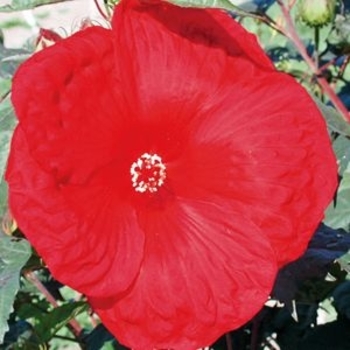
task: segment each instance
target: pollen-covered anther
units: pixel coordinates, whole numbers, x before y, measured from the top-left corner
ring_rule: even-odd
[[[155,154],[144,153],[132,164],[130,170],[132,185],[137,192],[143,193],[147,192],[153,193],[157,192],[159,188],[163,185],[166,178],[166,167],[162,161],[162,159],[159,155]]]

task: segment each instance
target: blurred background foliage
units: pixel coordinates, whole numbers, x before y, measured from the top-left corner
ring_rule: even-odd
[[[339,187],[334,201],[327,210],[324,223],[319,226],[304,256],[281,270],[270,300],[257,316],[240,329],[227,334],[212,345],[212,349],[259,350],[345,350],[350,349],[350,168],[350,118],[348,112],[350,105],[350,0],[171,0],[182,6],[218,7],[228,11],[246,28],[257,35],[261,44],[275,64],[276,68],[293,76],[306,88],[315,100],[328,124],[329,132],[339,164]],[[0,0],[0,217],[2,225],[0,231],[0,349],[126,349],[110,335],[90,309],[83,296],[54,280],[39,257],[24,238],[7,212],[7,189],[3,177],[11,136],[16,123],[10,100],[12,77],[18,65],[35,52],[53,44],[58,37],[66,37],[87,25],[95,24],[107,26],[116,0],[77,0],[73,1],[43,0]]]

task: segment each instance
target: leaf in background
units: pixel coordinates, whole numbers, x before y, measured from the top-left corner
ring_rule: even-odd
[[[235,13],[243,15],[247,12],[251,12],[262,11],[266,10],[269,6],[275,2],[275,0],[170,0],[170,2],[183,7],[195,7],[216,8],[220,8],[235,12]]]
[[[6,333],[3,344],[0,345],[0,350],[15,350],[20,349],[31,350],[37,350],[41,349],[40,347],[40,343],[34,334],[32,325],[26,321],[20,320],[13,323],[9,322],[9,331]]]
[[[10,92],[11,86],[11,78],[1,78],[0,76],[0,101]]]
[[[338,161],[339,165],[339,174],[341,177],[346,170],[350,162],[350,139],[346,137],[342,136],[338,136],[336,140],[334,141],[332,145]]]
[[[316,97],[312,96],[314,100],[321,112],[324,117],[330,130],[338,133],[345,136],[350,136],[350,124],[344,120],[338,112],[332,107],[326,105]]]
[[[72,302],[63,305],[53,309],[50,313],[38,317],[38,322],[35,326],[35,332],[39,339],[44,343],[48,342],[60,329],[68,324],[70,320],[88,309],[88,305],[84,302]]]
[[[9,49],[5,47],[0,43],[0,79],[3,78],[1,79],[7,78],[7,79],[11,78],[20,63],[22,62],[30,56],[30,54],[27,50],[21,49]]]
[[[346,169],[341,176],[343,176],[340,185],[338,189],[337,194],[336,206],[333,205],[329,206],[326,212],[325,221],[326,224],[333,227],[342,228],[348,230],[350,226],[350,163],[348,163]]]
[[[323,280],[326,276],[332,264],[350,249],[350,233],[341,229],[335,230],[321,223],[310,243],[307,250],[303,256],[294,262],[289,264],[280,270],[275,285],[273,293],[273,297],[285,303],[290,306],[299,288],[304,284],[306,280],[315,279]]]
[[[257,10],[264,11],[268,8],[277,1],[275,0],[254,0],[249,2],[254,4],[257,8]],[[243,7],[244,8],[242,4],[241,7]],[[247,6],[247,4],[244,5]]]
[[[5,182],[3,177],[7,161],[8,155],[11,139],[16,122],[12,106],[9,98],[7,98],[0,103],[0,219],[5,212],[7,207],[7,186]]]
[[[9,94],[11,87],[12,76],[20,63],[24,61],[28,57],[29,53],[25,50],[21,49],[8,49],[4,47],[2,43],[0,43],[0,102]],[[1,105],[0,107],[0,114],[1,112]]]
[[[213,8],[220,8],[225,9],[229,11],[234,11],[238,10],[237,6],[232,2],[229,0],[171,0],[169,1],[179,6],[186,7],[195,7],[206,8],[204,7]]]
[[[344,15],[337,14],[334,22],[334,26],[329,36],[328,41],[330,45],[330,49],[336,54],[348,54],[350,51],[350,18],[348,14]]]
[[[0,8],[0,12],[10,12],[23,10],[30,9],[40,6],[50,4],[67,1],[69,0],[8,0],[10,1],[6,1],[6,5],[1,5]]]
[[[0,178],[4,177],[3,176],[7,161],[10,144],[11,138],[16,124],[16,120],[10,99],[7,98],[0,103]]]
[[[2,343],[5,334],[8,329],[7,320],[13,308],[12,306],[17,292],[19,288],[19,278],[21,269],[31,255],[31,250],[30,246],[26,240],[15,240],[14,238],[7,236],[0,231],[0,343]]]
[[[0,178],[0,221],[2,221],[7,211],[8,205],[8,190],[7,185],[4,179],[2,178]]]
[[[345,271],[349,274],[350,274],[350,251],[348,251],[345,255],[341,256],[337,261],[341,268],[341,269]]]
[[[296,349],[301,350],[348,350],[350,342],[350,334],[349,330],[350,326],[350,321],[346,319],[338,319],[337,321],[331,322],[326,324],[315,326],[310,330],[306,336],[302,334],[299,338]]]
[[[339,314],[343,316],[344,316],[350,320],[350,281],[345,281],[335,289],[332,295],[334,300],[333,302],[334,306]]]
[[[349,110],[350,106],[350,88],[349,84],[345,84],[347,85],[342,86],[340,90],[338,92],[338,96],[341,101],[348,110]]]
[[[105,327],[102,323],[97,326],[91,332],[83,337],[83,340],[85,345],[85,349],[88,350],[102,349],[105,350],[113,349],[120,350],[128,350],[124,346],[118,343],[117,341]]]

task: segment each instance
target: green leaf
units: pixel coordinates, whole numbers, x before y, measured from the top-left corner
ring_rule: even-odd
[[[350,281],[346,281],[339,285],[333,293],[334,302],[334,306],[340,315],[346,316],[349,320],[350,318]]]
[[[8,188],[6,183],[3,177],[1,178],[0,179],[0,219],[1,221],[6,212],[8,205]]]
[[[346,136],[350,136],[350,124],[344,120],[340,114],[332,107],[326,105],[316,97],[312,96],[314,100],[321,112],[325,119],[330,130]]]
[[[4,47],[0,42],[0,78],[8,78],[6,79],[12,78],[12,76],[15,71],[20,63],[21,63],[25,60],[30,57],[31,53],[26,50],[22,49],[11,49]]]
[[[7,186],[4,180],[3,176],[5,171],[10,145],[11,139],[16,123],[16,121],[10,98],[8,97],[0,103],[0,219],[5,211],[7,207]]]
[[[0,101],[10,92],[11,86],[11,78],[1,78],[1,75],[0,78]]]
[[[183,7],[209,8],[217,8],[224,9],[228,11],[232,11],[240,15],[247,15],[249,14],[248,10],[250,10],[252,6],[248,6],[246,12],[245,5],[246,3],[250,5],[251,1],[233,0],[177,0],[169,0],[174,4]]]
[[[349,274],[350,274],[350,251],[349,251],[341,257],[337,259],[337,263],[339,264],[341,269],[345,271]]]
[[[343,174],[343,178],[341,182],[337,193],[337,197],[336,206],[332,205],[328,208],[326,212],[325,223],[330,226],[336,228],[343,228],[347,230],[349,229],[350,221],[350,162],[347,168]]]
[[[0,12],[9,12],[18,11],[35,8],[36,7],[44,5],[67,1],[69,0],[13,0],[8,2],[8,4],[1,6],[0,7]]]
[[[49,313],[43,316],[38,319],[38,323],[35,327],[35,333],[40,339],[43,343],[48,342],[60,329],[68,324],[70,320],[78,315],[83,312],[88,311],[88,305],[84,302],[72,302],[55,308]]]
[[[31,254],[31,250],[30,246],[26,240],[17,240],[4,234],[0,230],[0,343],[2,343],[5,334],[8,329],[7,320],[13,309],[13,304],[15,296],[19,289],[19,278],[21,269],[29,258]]]
[[[13,75],[18,66],[23,62],[28,59],[31,55],[28,51],[22,50],[6,50],[7,55],[9,56],[2,57],[0,60],[0,78],[8,78],[6,79],[12,78]],[[17,51],[16,53],[10,54],[11,51]],[[0,55],[5,53],[4,52],[0,52]]]
[[[98,326],[94,328],[91,332],[87,334],[83,337],[83,341],[85,346],[85,350],[93,350],[97,349],[106,350],[129,350],[118,342],[112,334],[105,328],[103,324],[99,324]]]
[[[3,176],[7,161],[8,155],[12,134],[16,124],[16,120],[11,102],[9,97],[0,103],[0,178],[4,177]]]
[[[114,345],[112,341],[108,341],[110,342],[107,342],[103,345],[102,350],[115,350],[115,349]]]
[[[350,18],[349,14],[344,15],[337,14],[334,22],[334,26],[329,36],[328,41],[336,52],[341,54],[348,53],[350,49]]]
[[[350,162],[350,139],[346,137],[342,136],[339,136],[333,143],[333,149],[336,155],[338,161],[339,167],[339,175],[340,173],[341,177],[347,168]]]

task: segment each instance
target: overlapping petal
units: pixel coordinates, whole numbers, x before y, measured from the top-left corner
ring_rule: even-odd
[[[184,9],[162,1],[147,1],[131,0],[124,1],[116,8],[112,23],[114,36],[114,43],[118,57],[116,64],[119,68],[119,75],[127,97],[130,111],[140,121],[145,120],[150,123],[173,118],[183,127],[197,110],[205,103],[206,96],[215,94],[230,67],[226,63],[228,59],[242,58],[246,59],[261,70],[270,71],[274,70],[272,63],[257,43],[256,37],[246,31],[227,14],[219,10],[201,10],[188,8]]]
[[[92,27],[78,33],[36,54],[22,65],[16,73],[13,82],[12,100],[21,126],[26,135],[30,152],[44,170],[53,174],[59,183],[82,183],[87,180],[98,167],[110,163],[115,157],[115,151],[118,146],[118,139],[125,114],[123,111],[122,92],[114,66],[114,51],[111,31],[100,27]]]
[[[137,275],[142,257],[144,236],[138,225],[133,208],[120,202],[111,183],[96,185],[91,184],[96,172],[106,174],[108,167],[118,156],[118,136],[122,131],[121,99],[115,100],[119,87],[113,71],[113,54],[110,31],[102,28],[90,28],[71,37],[46,50],[35,55],[21,66],[14,79],[12,97],[20,125],[14,137],[6,176],[10,189],[10,207],[20,227],[47,263],[56,278],[84,293],[103,296],[125,291]],[[72,199],[73,195],[81,200],[79,207]]]
[[[267,299],[273,284],[277,268],[272,248],[258,228],[242,215],[234,214],[231,208],[223,201],[214,203],[197,200],[178,198],[176,202],[160,212],[151,211],[140,213],[139,222],[146,236],[145,257],[137,280],[129,293],[122,298],[106,299],[90,298],[93,307],[107,327],[118,336],[120,341],[135,349],[169,348],[178,349],[196,349],[210,344],[226,331],[240,326],[256,314]]]
[[[280,265],[293,260],[302,254],[337,186],[337,167],[323,119],[319,111],[304,89],[290,77],[273,69],[271,63],[257,44],[256,40],[226,14],[218,10],[183,9],[163,2],[153,2],[125,1],[117,8],[113,22],[115,44],[121,53],[118,57],[118,64],[126,69],[120,74],[123,85],[127,87],[129,103],[137,112],[133,113],[138,121],[152,126],[153,130],[152,139],[157,141],[148,148],[163,155],[167,163],[173,193],[193,197],[198,190],[203,198],[224,197],[235,208],[240,207],[242,211],[251,213],[251,218],[272,242]]]
[[[191,126],[193,132],[186,150],[169,171],[173,180],[173,191],[179,195],[201,198],[225,198],[233,208],[238,208],[249,216],[271,242],[280,265],[290,262],[302,254],[318,224],[322,220],[325,207],[329,204],[337,185],[337,164],[330,145],[325,123],[314,103],[302,88],[290,77],[281,73],[271,73],[267,74],[256,71],[249,63],[236,61],[235,66],[241,66],[240,70],[228,70],[227,77],[218,93],[204,100],[203,107]],[[289,91],[286,95],[281,86]],[[250,83],[245,85],[247,78]],[[244,74],[237,74],[241,70]]]

